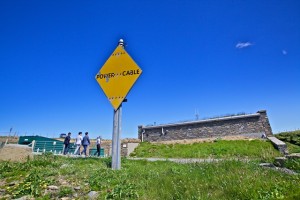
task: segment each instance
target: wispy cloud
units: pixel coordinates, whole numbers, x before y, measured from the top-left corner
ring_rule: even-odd
[[[240,42],[236,44],[236,48],[240,49],[248,47],[254,45],[250,42]]]
[[[288,52],[286,50],[282,50],[282,54],[285,55],[287,55]]]

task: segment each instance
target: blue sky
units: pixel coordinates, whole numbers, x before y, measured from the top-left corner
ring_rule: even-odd
[[[129,1],[73,1],[50,0],[41,1],[35,0],[22,1],[0,0],[0,133],[7,132],[13,127],[13,131],[23,135],[37,134],[55,138],[61,133],[72,131],[73,137],[80,131],[89,131],[91,138],[100,135],[105,138],[111,138],[113,123],[113,109],[94,77],[116,47],[120,37],[127,43],[126,50],[144,72],[140,77],[127,96],[128,102],[123,104],[122,125],[122,138],[137,137],[137,126],[142,125],[167,123],[195,119],[195,109],[201,118],[241,112],[252,113],[266,108],[273,132],[300,129],[300,0],[251,1],[226,0],[222,1],[195,0],[187,1],[172,0],[148,1],[133,0]]]

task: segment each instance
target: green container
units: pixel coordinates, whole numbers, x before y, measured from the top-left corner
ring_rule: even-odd
[[[35,142],[33,150],[35,152],[42,153],[47,152],[51,152],[55,154],[62,154],[64,149],[64,145],[62,141],[50,138],[48,138],[40,136],[20,136],[19,139],[18,144],[25,145],[31,144],[33,140]],[[69,154],[74,154],[75,148],[76,150],[76,145],[73,143],[71,143],[70,146],[68,153]],[[97,149],[95,148],[90,148],[89,151],[89,155],[92,156],[97,152]],[[100,151],[100,157],[104,157],[104,148],[101,148]],[[83,148],[82,145],[80,149],[82,152]]]
[[[35,142],[33,150],[35,152],[52,152],[58,154],[62,153],[64,145],[62,141],[50,138],[39,136],[20,136],[19,139],[18,144],[25,145],[32,143],[32,141],[36,141]]]

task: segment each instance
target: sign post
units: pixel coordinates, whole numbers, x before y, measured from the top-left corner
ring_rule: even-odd
[[[121,38],[117,47],[111,55],[97,74],[95,78],[104,92],[114,109],[113,125],[112,148],[112,169],[120,170],[121,166],[121,141],[120,139],[121,131],[122,103],[126,97],[128,93],[142,72],[142,71],[134,61],[124,49],[124,43]]]
[[[121,130],[121,123],[122,107],[122,103],[119,108],[116,110],[114,110],[113,124],[113,128],[112,145],[112,169],[120,169],[121,167],[121,144],[120,140]]]

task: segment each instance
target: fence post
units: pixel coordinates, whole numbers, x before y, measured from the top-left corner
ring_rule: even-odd
[[[34,152],[35,140],[33,140],[32,143],[32,152]]]

